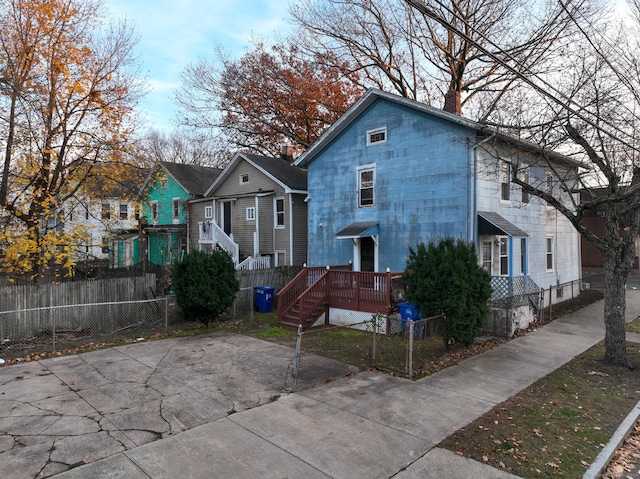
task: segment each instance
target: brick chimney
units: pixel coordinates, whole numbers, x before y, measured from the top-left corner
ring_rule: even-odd
[[[290,162],[290,163],[294,161],[294,156],[293,158],[294,151],[294,147],[291,145],[283,145],[281,148],[281,158],[286,160]]]
[[[445,94],[444,107],[444,111],[455,114],[461,117],[461,108],[460,91],[449,91]]]

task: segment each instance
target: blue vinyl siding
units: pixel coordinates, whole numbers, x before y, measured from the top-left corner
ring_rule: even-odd
[[[351,240],[334,238],[337,232],[354,222],[377,221],[379,225],[378,268],[382,272],[388,267],[393,271],[400,271],[404,269],[409,246],[414,246],[419,242],[449,236],[472,239],[474,226],[468,210],[473,210],[468,142],[472,133],[464,128],[387,100],[381,100],[374,103],[309,163],[309,265],[341,264],[353,260],[353,245]],[[357,166],[376,165],[375,206],[357,208]],[[366,132],[381,127],[387,127],[387,142],[366,146]]]

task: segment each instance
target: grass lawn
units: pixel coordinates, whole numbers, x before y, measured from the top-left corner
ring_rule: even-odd
[[[440,446],[459,454],[489,464],[525,478],[552,477],[578,478],[582,476],[622,421],[637,403],[640,396],[640,376],[636,370],[610,366],[603,363],[604,347],[598,344],[562,367],[530,386],[443,441]],[[640,366],[640,344],[628,343],[628,352],[633,363]]]

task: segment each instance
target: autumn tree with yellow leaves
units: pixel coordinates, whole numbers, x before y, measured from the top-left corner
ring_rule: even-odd
[[[142,90],[132,50],[136,40],[132,30],[124,23],[115,25],[105,22],[102,2],[94,0],[0,0],[0,137],[4,139],[4,156],[0,173],[0,269],[4,272],[29,273],[35,281],[45,268],[53,265],[70,266],[74,248],[81,240],[83,232],[64,230],[60,221],[65,201],[70,199],[106,165],[117,178],[117,169],[127,162],[127,143],[132,130],[131,113]]]

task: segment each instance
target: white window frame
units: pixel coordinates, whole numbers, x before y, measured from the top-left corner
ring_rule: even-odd
[[[521,171],[520,178],[524,183],[529,184],[529,180],[530,174],[529,167],[524,167]],[[521,203],[524,204],[529,204],[530,202],[530,197],[531,195],[523,188],[521,188]]]
[[[207,219],[212,219],[213,217],[213,206],[205,206],[204,211],[204,218]]]
[[[111,218],[111,206],[109,202],[104,200],[101,204],[101,219],[106,220],[112,219]]]
[[[553,235],[547,235],[545,239],[545,266],[547,272],[554,271],[554,258],[555,254],[554,239]]]
[[[361,166],[356,169],[357,173],[357,204],[358,208],[364,208],[371,207],[375,206],[376,202],[375,187],[376,189],[376,164],[370,164]],[[371,197],[371,204],[363,204],[362,199],[362,193],[363,189],[362,180],[362,174],[370,170],[373,174],[371,183],[372,183],[371,187],[372,192]]]
[[[175,220],[179,220],[180,218],[180,198],[178,198],[174,197],[173,199],[172,197],[172,219]]]
[[[510,276],[509,266],[510,268],[509,247],[509,236],[497,236],[496,240],[498,244],[498,270],[499,276]],[[503,266],[503,258],[506,263]]]
[[[243,173],[239,175],[239,184],[241,185],[245,185],[249,183],[249,174],[247,173]]]
[[[285,217],[285,197],[275,197],[273,205],[274,207],[274,228],[279,229],[284,229],[286,224]],[[282,209],[278,211],[278,204],[280,201],[282,204]]]
[[[247,207],[246,210],[246,220],[249,221],[255,221],[256,217],[256,208],[254,207]]]
[[[511,202],[511,169],[512,167],[510,163],[506,161],[502,161],[500,167],[500,198],[501,202]]]
[[[366,134],[367,142],[367,146],[375,145],[377,144],[386,143],[387,139],[387,130],[386,125],[385,127],[375,128],[377,129],[368,130]],[[382,138],[379,137],[382,136]]]
[[[482,266],[489,274],[493,275],[493,242],[490,240],[482,240]]]
[[[119,206],[119,215],[120,219],[124,220],[128,219],[129,215],[129,210],[128,206],[130,206],[126,203],[120,203]],[[123,215],[124,212],[124,217]]]

